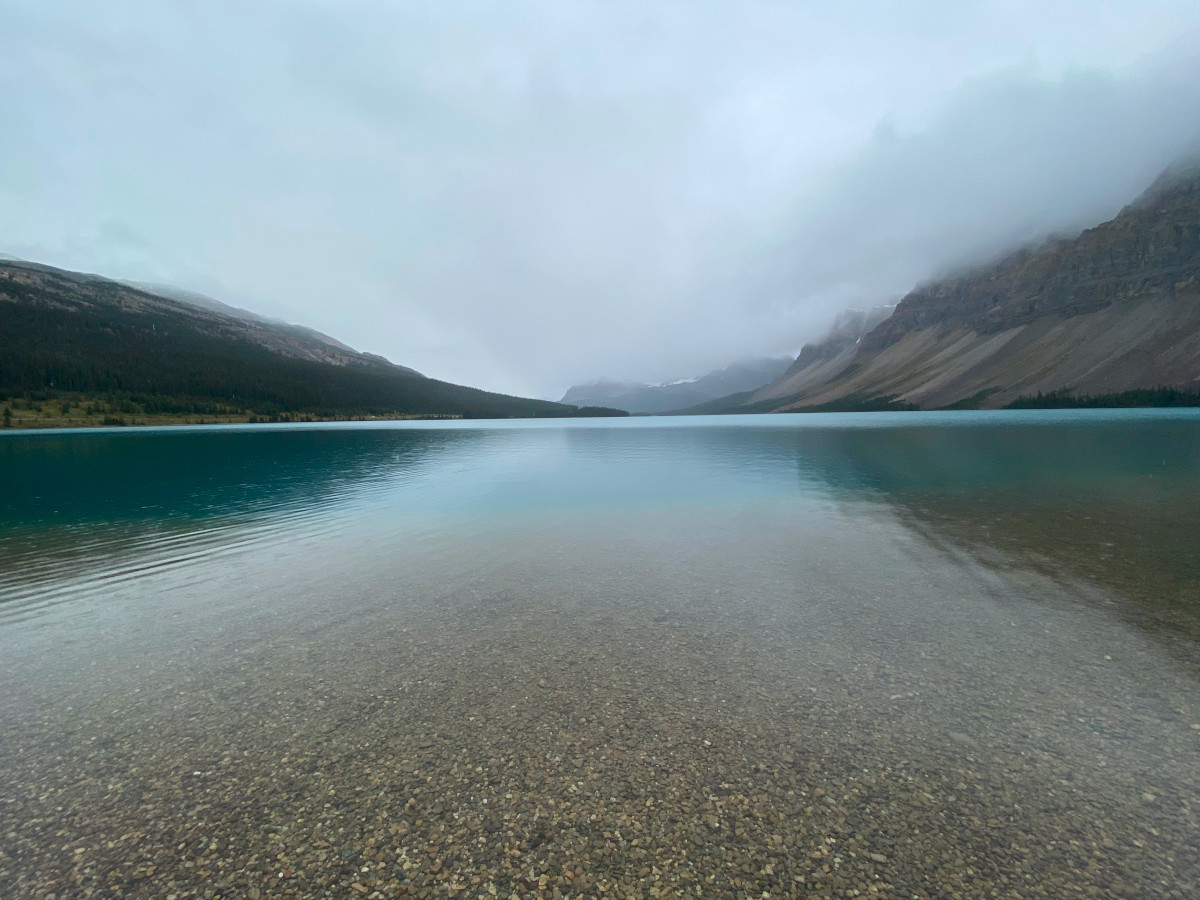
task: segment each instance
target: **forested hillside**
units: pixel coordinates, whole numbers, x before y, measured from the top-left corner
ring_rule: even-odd
[[[258,418],[424,415],[475,417],[566,416],[580,414],[573,406],[496,394],[431,379],[377,357],[356,352],[312,332],[290,326],[237,318],[104,279],[6,260],[0,263],[0,400],[17,411],[52,402],[89,412],[102,412],[109,418],[144,415],[241,415]]]

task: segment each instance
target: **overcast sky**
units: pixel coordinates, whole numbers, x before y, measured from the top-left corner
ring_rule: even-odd
[[[692,375],[747,355],[793,353],[845,306],[891,303],[920,280],[1038,236],[1080,228],[1112,216],[1174,158],[1200,146],[1200,5],[1194,0],[1010,2],[539,2],[133,2],[0,0],[0,253],[136,280],[167,282],[308,325],[439,378],[515,393],[556,397],[570,384],[603,375],[657,381]]]

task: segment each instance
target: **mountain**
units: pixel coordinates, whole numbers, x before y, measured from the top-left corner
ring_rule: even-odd
[[[303,415],[320,417],[422,415],[484,417],[568,416],[581,412],[570,406],[491,393],[435,380],[371,354],[362,353],[311,329],[268,320],[199,295],[160,288],[137,287],[100,277],[22,261],[0,260],[0,397],[39,405],[50,398],[87,404],[92,408],[146,415],[231,414],[270,417]]]
[[[676,411],[733,394],[754,390],[779,377],[792,361],[787,358],[759,358],[734,363],[697,378],[657,385],[602,379],[588,384],[573,386],[564,395],[560,402],[569,404],[611,406],[641,414],[658,414]]]
[[[855,344],[839,341],[805,351],[781,378],[745,397],[731,398],[721,412],[912,408],[998,408],[1010,405],[1069,405],[1167,400],[1200,391],[1200,163],[1169,168],[1142,196],[1110,220],[1069,239],[1055,239],[1017,251],[989,265],[916,288]]]
[[[585,403],[595,403],[614,404],[652,386],[639,382],[601,378],[587,384],[571,386],[559,402],[572,404]]]
[[[383,357],[357,351],[334,338],[308,327],[289,323],[278,319],[265,317],[244,309],[232,306],[200,293],[163,284],[139,282],[121,282],[133,288],[162,297],[195,306],[227,316],[266,326],[266,334],[287,333],[302,340],[310,339],[356,357],[370,357],[387,362]],[[339,362],[340,355],[336,354],[327,358],[322,356],[317,347],[317,361]],[[417,370],[391,363],[399,368],[412,374],[419,375]]]
[[[854,352],[858,343],[877,326],[894,312],[896,306],[878,306],[868,310],[850,309],[839,314],[826,336],[817,342],[805,344],[795,360],[781,377],[786,378],[821,363],[839,358],[844,354]]]

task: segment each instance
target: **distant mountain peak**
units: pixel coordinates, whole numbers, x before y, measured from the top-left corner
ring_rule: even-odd
[[[645,383],[604,378],[571,387],[560,402],[581,405],[606,405],[642,414],[655,414],[672,412],[731,395],[754,390],[773,380],[791,364],[790,357],[776,358],[755,358],[736,361],[699,376],[674,380],[654,385]]]

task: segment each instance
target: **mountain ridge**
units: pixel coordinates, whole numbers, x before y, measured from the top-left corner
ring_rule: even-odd
[[[746,398],[736,398],[721,411],[796,411],[838,408],[998,408],[1036,395],[1115,396],[1126,392],[1160,388],[1200,391],[1200,166],[1190,160],[1169,169],[1115,217],[1069,238],[1056,238],[1018,249],[991,263],[918,286],[856,344],[830,353],[803,353],[785,375]]]
[[[571,416],[582,414],[577,407],[498,394],[431,379],[373,354],[363,354],[311,329],[267,320],[250,313],[229,314],[217,300],[215,307],[168,297],[100,276],[25,261],[2,260],[0,268],[0,395],[29,411],[51,398],[63,398],[64,411],[77,408],[132,415],[214,415],[276,418],[297,416],[334,417],[420,415],[483,417]],[[78,413],[92,425],[95,413]]]
[[[121,281],[121,283],[142,291],[171,300],[198,307],[234,318],[242,319],[272,328],[291,332],[303,338],[310,338],[356,357],[372,359],[382,361],[413,374],[421,375],[417,370],[395,363],[380,355],[357,350],[329,335],[307,326],[297,324],[275,317],[266,316],[228,304],[202,293],[165,284],[145,282]]]

